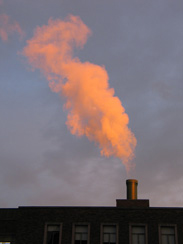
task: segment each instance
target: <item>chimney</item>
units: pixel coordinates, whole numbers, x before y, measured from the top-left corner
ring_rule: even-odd
[[[135,179],[128,179],[127,181],[126,179],[127,193],[127,200],[137,200],[137,191],[138,181]]]
[[[137,199],[137,191],[138,181],[135,179],[127,179],[126,182],[127,189],[126,190],[127,195],[127,199],[116,199],[116,207],[127,208],[148,208],[149,206],[149,200],[147,199]]]

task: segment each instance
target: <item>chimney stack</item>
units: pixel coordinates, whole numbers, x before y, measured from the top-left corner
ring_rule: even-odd
[[[135,179],[128,179],[127,181],[126,179],[127,191],[127,200],[137,200],[137,189],[138,181]]]
[[[147,199],[142,199],[138,200],[137,197],[137,189],[138,181],[135,179],[128,179],[127,181],[126,179],[127,193],[127,199],[116,199],[116,207],[127,208],[148,208],[149,206],[149,200]]]

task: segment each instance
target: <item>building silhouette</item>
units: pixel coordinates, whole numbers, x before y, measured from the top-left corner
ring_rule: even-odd
[[[0,244],[10,243],[13,244],[183,244],[183,208],[151,207],[149,205],[149,200],[137,199],[137,180],[127,180],[127,199],[117,199],[114,207],[61,207],[20,207],[12,209],[0,209]]]

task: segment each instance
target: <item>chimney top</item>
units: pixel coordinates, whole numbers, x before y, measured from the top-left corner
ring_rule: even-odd
[[[135,179],[128,179],[127,181],[126,179],[127,191],[127,199],[130,200],[137,200],[137,191],[138,181]]]
[[[116,207],[129,208],[148,208],[149,206],[149,200],[147,199],[142,199],[138,200],[137,197],[137,189],[138,181],[135,179],[128,179],[127,181],[126,179],[127,191],[127,199],[116,199]]]

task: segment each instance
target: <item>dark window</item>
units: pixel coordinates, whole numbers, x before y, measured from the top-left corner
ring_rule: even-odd
[[[60,229],[60,225],[47,225],[47,239],[46,244],[59,244]]]
[[[75,242],[73,243],[78,244],[87,244],[88,242],[88,225],[75,225]]]
[[[161,226],[161,244],[176,244],[175,237],[175,227],[173,226]]]
[[[145,237],[145,226],[133,226],[131,227],[132,235],[132,244],[145,244],[146,242],[145,243],[146,238]]]
[[[116,225],[103,225],[103,244],[116,244]]]

